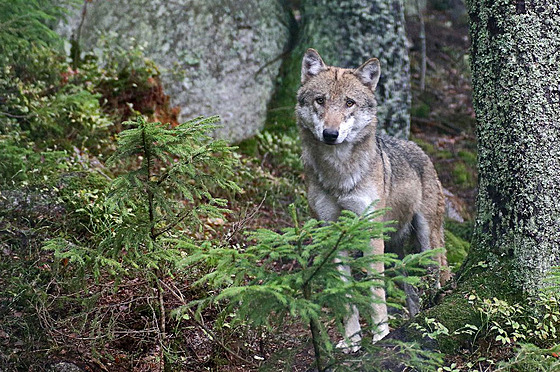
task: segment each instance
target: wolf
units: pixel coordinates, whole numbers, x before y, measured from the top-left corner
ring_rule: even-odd
[[[356,69],[346,69],[326,65],[316,50],[308,48],[303,58],[301,72],[301,85],[297,93],[296,116],[300,134],[308,203],[314,217],[326,221],[335,221],[344,209],[361,215],[376,200],[375,208],[388,208],[382,219],[386,221],[396,221],[395,230],[387,244],[381,239],[372,239],[368,254],[383,254],[386,248],[402,257],[406,254],[402,242],[413,233],[416,250],[423,251],[444,246],[443,219],[445,204],[442,188],[433,165],[428,156],[415,144],[411,142],[377,134],[377,104],[374,92],[380,77],[380,62],[375,58],[371,58]],[[372,288],[372,296],[383,301],[383,305],[373,300],[372,307],[377,331],[373,338],[376,342],[389,333],[385,292],[383,288]],[[338,346],[356,351],[361,337],[358,311],[354,305],[344,322],[345,338]],[[406,286],[408,312],[413,316],[418,312],[418,297],[412,286]],[[371,266],[368,271],[384,273],[383,263]],[[436,259],[441,268],[447,265],[445,254],[439,254]],[[349,267],[342,265],[338,269],[345,275],[351,275]],[[448,278],[447,273],[442,270],[439,281],[443,284]]]

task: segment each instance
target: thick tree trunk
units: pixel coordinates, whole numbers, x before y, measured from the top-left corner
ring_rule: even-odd
[[[477,216],[472,247],[459,275],[457,287],[436,306],[421,313],[415,320],[421,324],[424,318],[434,318],[449,328],[450,336],[440,336],[437,340],[439,349],[447,353],[455,352],[470,336],[452,333],[468,324],[480,324],[480,314],[466,299],[474,293],[485,299],[496,297],[511,303],[522,303],[545,284],[544,280],[552,267],[560,264],[560,38],[560,3],[543,0],[469,0],[468,5],[471,19],[472,65],[475,110],[477,115],[479,159],[479,193],[477,203]],[[405,340],[422,338],[418,333],[405,326],[392,333],[390,337]]]
[[[473,86],[475,110],[477,115],[479,159],[479,191],[472,257],[483,259],[495,270],[507,270],[508,284],[528,294],[543,286],[543,280],[552,266],[560,264],[560,38],[560,3],[543,0],[526,1],[522,0],[469,0],[468,4],[471,21]]]
[[[301,4],[302,24],[295,49],[283,67],[284,73],[282,92],[277,96],[274,105],[284,108],[290,106],[288,100],[282,98],[288,95],[293,102],[292,107],[295,103],[295,91],[299,82],[301,60],[307,48],[315,48],[323,57],[327,64],[341,67],[356,68],[371,57],[377,57],[381,62],[381,77],[377,90],[379,129],[391,135],[402,138],[408,138],[410,122],[410,105],[411,101],[409,63],[406,39],[403,0],[353,0],[341,2],[326,0],[303,0]]]

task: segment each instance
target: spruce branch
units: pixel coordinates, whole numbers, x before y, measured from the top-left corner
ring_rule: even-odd
[[[302,288],[305,288],[319,271],[320,270],[321,270],[326,263],[329,262],[332,255],[339,250],[340,243],[341,243],[343,239],[346,235],[348,231],[346,229],[342,229],[338,238],[336,242],[332,248],[330,249],[325,257],[304,282],[302,285]]]
[[[178,225],[190,215],[194,214],[193,210],[189,210],[183,213],[179,213],[174,221],[170,223],[165,227],[158,231],[157,231],[153,234],[154,238],[154,239],[161,235],[166,233],[170,231]]]

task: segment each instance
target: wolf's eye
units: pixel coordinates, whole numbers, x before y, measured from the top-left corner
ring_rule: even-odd
[[[355,101],[354,101],[351,99],[347,99],[346,101],[346,105],[347,107],[351,107],[355,105]]]
[[[324,97],[318,97],[314,100],[318,103],[316,104],[323,105],[325,101]]]

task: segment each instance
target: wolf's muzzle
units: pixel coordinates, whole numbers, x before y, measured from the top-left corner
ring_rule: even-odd
[[[323,138],[325,143],[330,144],[335,144],[339,134],[338,130],[328,129],[324,129],[323,132]]]

